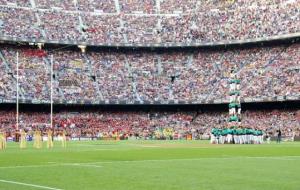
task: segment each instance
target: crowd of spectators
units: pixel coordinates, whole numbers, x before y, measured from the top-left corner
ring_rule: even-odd
[[[119,0],[120,8],[122,12],[127,13],[138,13],[151,14],[155,14],[157,9],[156,8],[156,0]]]
[[[268,98],[287,97],[298,98],[300,94],[300,74],[299,70],[300,52],[300,44],[292,44],[283,46],[215,51],[173,52],[164,52],[158,53],[133,50],[127,52],[109,51],[89,51],[85,53],[73,50],[61,50],[52,52],[47,50],[38,50],[25,47],[19,48],[12,46],[2,47],[0,51],[2,74],[0,86],[2,91],[1,95],[3,99],[14,99],[16,91],[16,55],[19,51],[19,84],[21,95],[26,99],[44,101],[50,101],[50,90],[51,82],[50,69],[51,57],[53,57],[54,70],[53,77],[53,86],[54,100],[77,101],[88,101],[105,100],[122,101],[129,103],[139,102],[143,103],[157,101],[163,102],[174,101],[186,101],[194,103],[199,103],[207,101],[215,101],[228,102],[228,80],[230,68],[234,65],[238,70],[238,77],[241,81],[241,95],[242,101],[249,97],[252,102],[257,98],[270,99]]]
[[[18,38],[29,38],[31,39],[42,38],[42,35],[40,29],[39,29],[37,20],[35,16],[35,11],[34,11],[27,9],[16,8],[0,7],[0,32],[1,36],[15,37]]]
[[[79,16],[73,13],[66,14],[68,13],[62,13],[58,11],[44,11],[46,12],[41,12],[39,13],[40,17],[40,19],[44,21],[40,24],[40,28],[44,29],[45,33],[46,33],[47,39],[52,40],[78,40],[82,39],[82,34],[80,30],[78,17]]]
[[[85,14],[82,18],[84,23],[85,23],[84,35],[84,39],[91,42],[98,43],[119,43],[124,42],[124,38],[122,34],[124,30],[121,26],[119,16],[113,15],[97,15]]]
[[[1,46],[0,51],[0,100],[15,100],[17,92],[17,51],[18,53],[19,70],[18,77],[20,98],[36,101],[50,101],[50,89],[52,76],[53,96],[56,101],[92,101],[103,100],[124,101],[128,103],[152,101],[167,102],[171,100],[178,101],[189,101],[195,103],[218,100],[228,103],[228,80],[230,67],[235,66],[238,70],[238,76],[241,81],[241,99],[272,98],[282,96],[300,97],[300,44],[298,44],[270,47],[213,51],[198,50],[186,52],[149,52],[134,50],[126,52],[112,52],[106,51],[81,53],[69,50],[38,50],[27,47]],[[195,0],[109,0],[105,1],[101,0],[0,0],[0,36],[33,39],[83,41],[89,43],[119,44],[126,43],[136,44],[197,43],[215,42],[233,40],[243,40],[297,33],[300,33],[300,0],[270,0],[266,1],[248,0],[209,0],[205,1]],[[160,139],[165,138],[186,138],[189,134],[195,139],[209,136],[211,129],[216,126],[221,128],[227,125],[227,113],[221,112],[81,112],[62,112],[54,114],[54,129],[65,129],[69,137],[112,137],[118,135],[124,138]],[[275,110],[271,111],[247,111],[243,114],[242,127],[256,127],[273,136],[280,127],[285,136],[300,136],[300,112],[293,110]],[[31,131],[37,128],[44,130],[50,125],[50,115],[46,113],[21,112],[19,120],[19,127]],[[15,113],[11,111],[0,111],[0,128],[6,130],[11,137],[16,131]],[[51,77],[51,59],[53,55],[54,72]]]
[[[53,117],[53,126],[56,131],[66,130],[68,135],[73,138],[77,137],[112,137],[119,136],[123,138],[156,139],[186,139],[189,134],[194,139],[201,139],[209,137],[212,128],[222,128],[227,126],[228,113],[222,112],[198,112],[194,111],[186,112],[110,112],[99,111],[93,112],[64,112],[55,113]],[[259,111],[244,111],[242,119],[242,126],[252,128],[263,130],[265,134],[271,136],[276,135],[276,131],[280,128],[283,136],[300,136],[300,112],[296,110],[263,110]],[[31,131],[38,128],[44,131],[50,127],[50,114],[43,112],[20,112],[19,117],[19,128],[23,128],[27,131]],[[16,132],[16,116],[14,111],[0,111],[0,127],[12,135]]]
[[[10,6],[0,0],[0,4],[7,6],[0,6],[0,29],[2,36],[26,38],[27,39],[38,38],[50,40],[78,41],[109,44],[114,43],[151,44],[182,43],[184,44],[214,42],[236,40],[243,40],[276,36],[287,34],[300,33],[300,0],[283,0],[259,1],[253,0],[249,1],[243,0],[238,0],[218,1],[214,0],[206,1],[188,0],[184,1],[172,0],[120,0],[118,5],[112,0],[106,1],[98,0],[86,1],[80,0],[76,1],[48,0],[35,0],[36,7],[29,7],[21,1],[16,2],[17,6]]]
[[[62,93],[64,99],[75,100],[91,100],[97,97],[96,89],[93,83],[93,78],[91,77],[91,73],[89,69],[89,65],[82,54],[78,52],[74,52],[73,54],[67,54],[61,51],[53,52],[53,55],[56,59],[53,61],[54,65],[54,71],[56,74],[55,76],[58,80],[59,85],[59,89],[61,89]]]
[[[23,97],[24,99],[43,100],[50,99],[50,88],[51,84],[50,80],[50,66],[44,63],[43,57],[36,56],[29,53],[30,49],[21,49],[19,56],[19,79],[18,77],[19,88],[22,89]],[[10,77],[12,86],[11,87],[16,94],[17,81],[16,83],[17,76],[16,59],[17,59],[15,51],[8,48],[4,48],[0,50],[5,58],[5,63],[2,64],[7,64],[9,69],[7,70],[7,74],[11,74],[12,77]],[[58,86],[55,83],[54,86]]]
[[[16,96],[16,92],[14,87],[14,85],[15,87],[12,73],[10,73],[7,69],[7,67],[4,62],[0,59],[0,74],[1,78],[0,83],[0,98],[3,99],[6,97],[10,97],[15,98]]]
[[[232,60],[238,60],[240,64],[236,64],[239,69],[239,76],[241,80],[247,79],[247,85],[242,87],[241,93],[244,98],[248,97],[257,98],[265,97],[286,96],[297,96],[300,90],[300,86],[299,79],[300,79],[299,64],[300,57],[299,56],[299,49],[293,49],[299,45],[294,45],[296,46],[284,47],[280,48],[254,49],[250,52],[239,54],[235,54],[234,57],[231,57]],[[221,99],[228,90],[227,79],[223,78],[213,92],[215,99]]]
[[[8,5],[12,4],[10,5],[15,5],[21,7],[30,7],[31,5],[29,0],[0,0],[0,5]]]

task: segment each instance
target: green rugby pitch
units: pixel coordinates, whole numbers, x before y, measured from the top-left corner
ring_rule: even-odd
[[[28,144],[28,149],[20,150],[17,143],[9,143],[6,151],[0,151],[0,190],[36,190],[41,189],[66,190],[193,190],[300,190],[300,142],[285,142],[281,144],[245,145],[212,145],[205,141],[88,141],[80,142],[68,142],[68,147],[65,149],[61,147],[59,142],[55,142],[55,147],[50,150],[46,149],[46,143],[42,149],[33,149],[32,144]]]

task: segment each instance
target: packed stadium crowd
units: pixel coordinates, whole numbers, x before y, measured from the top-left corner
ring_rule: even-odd
[[[73,138],[86,137],[100,138],[103,137],[115,137],[116,135],[125,139],[131,138],[146,139],[186,139],[190,134],[192,139],[209,139],[212,128],[217,128],[221,129],[227,127],[228,117],[228,113],[224,112],[197,112],[193,111],[189,112],[103,112],[99,111],[93,112],[72,112],[63,112],[55,113],[53,117],[53,126],[55,131],[66,130],[68,136]],[[262,130],[264,135],[275,136],[278,129],[282,131],[282,136],[300,136],[300,110],[264,110],[262,111],[246,111],[243,113],[242,124],[243,128]],[[43,112],[20,112],[19,117],[19,128],[28,131],[39,129],[45,132],[50,126],[50,114]],[[0,123],[1,129],[6,131],[8,135],[13,136],[16,131],[16,116],[14,111],[0,111]]]
[[[299,97],[300,93],[300,76],[299,72],[300,52],[300,43],[273,47],[212,51],[176,52],[163,52],[159,53],[134,50],[129,52],[110,52],[106,51],[81,53],[80,51],[66,50],[57,51],[32,49],[27,47],[18,48],[13,46],[0,47],[0,65],[1,69],[0,98],[14,100],[16,96],[16,80],[17,76],[16,61],[18,51],[19,71],[19,85],[20,99],[43,101],[50,101],[51,76],[50,72],[52,56],[54,65],[53,82],[53,94],[56,101],[64,100],[68,102],[77,101],[91,101],[102,100],[123,101],[127,103],[141,102],[140,103],[157,101],[161,102],[176,101],[185,101],[196,103],[218,100],[222,102],[228,102],[228,80],[230,67],[234,65],[238,68],[238,76],[241,81],[241,95],[242,101],[246,98],[254,99],[259,98],[270,98],[282,96]]]
[[[270,37],[296,33],[300,33],[300,0],[272,0],[268,1],[246,0],[232,0],[222,1],[210,0],[206,1],[194,0],[181,1],[171,0],[148,0],[144,1],[134,0],[107,1],[97,0],[86,1],[82,0],[73,1],[69,0],[65,1],[44,0],[22,1],[13,0],[7,1],[0,0],[0,28],[1,36],[31,39],[39,39],[69,41],[80,41],[90,43],[100,43],[107,44],[116,43],[149,44],[183,43],[181,44],[214,42],[236,40],[243,40]]]
[[[21,99],[30,100],[34,103],[49,102],[52,88],[54,100],[71,102],[80,101],[92,102],[99,101],[120,101],[128,103],[137,103],[158,102],[163,103],[185,101],[191,103],[214,102],[229,102],[228,85],[230,68],[235,67],[241,83],[241,100],[249,99],[254,102],[259,98],[270,99],[280,97],[290,97],[299,100],[300,94],[300,43],[269,47],[260,47],[244,49],[219,50],[161,51],[128,50],[124,51],[106,50],[82,52],[74,50],[35,49],[35,47],[6,45],[0,46],[0,101],[7,100],[16,101],[17,89]],[[112,44],[181,44],[227,42],[233,40],[248,40],[300,33],[300,0],[271,0],[267,1],[247,0],[206,0],[187,0],[183,1],[173,0],[88,0],[0,0],[0,37],[7,37],[61,41],[70,41],[111,45]],[[124,139],[208,139],[213,128],[215,132],[227,130],[228,114],[223,112],[62,112],[54,114],[54,132],[65,130],[69,138],[89,137],[93,138],[116,137]],[[263,132],[265,136],[274,136],[277,130],[281,130],[284,136],[300,136],[300,112],[296,110],[271,110],[267,111],[246,111],[243,115],[241,127]],[[31,132],[39,128],[45,135],[50,125],[50,117],[49,113],[21,112],[19,120],[20,129]],[[0,111],[0,129],[6,131],[8,136],[13,137],[17,131],[15,111]],[[53,74],[51,75],[51,63],[53,63]]]

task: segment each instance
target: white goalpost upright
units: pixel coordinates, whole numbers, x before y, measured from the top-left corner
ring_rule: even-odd
[[[19,52],[17,51],[16,57],[17,69],[16,67],[17,72],[16,81],[17,79],[16,86],[17,90],[16,105],[16,131],[20,130],[19,129]]]
[[[50,78],[51,76],[50,85],[50,111],[51,109],[50,116],[50,127],[52,130],[53,126],[53,55],[51,55],[51,59],[50,61],[51,67],[50,76],[51,74]]]
[[[16,57],[16,131],[19,131],[20,128],[19,123],[19,97],[20,93],[19,82],[19,53],[17,50]],[[53,55],[51,55],[50,66],[51,67],[50,72],[50,127],[53,128]]]

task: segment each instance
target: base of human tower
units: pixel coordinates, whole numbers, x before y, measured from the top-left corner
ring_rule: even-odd
[[[253,129],[249,128],[225,128],[221,129],[217,128],[213,128],[211,133],[211,137],[210,140],[211,144],[262,144],[263,142],[263,134],[262,130]]]

